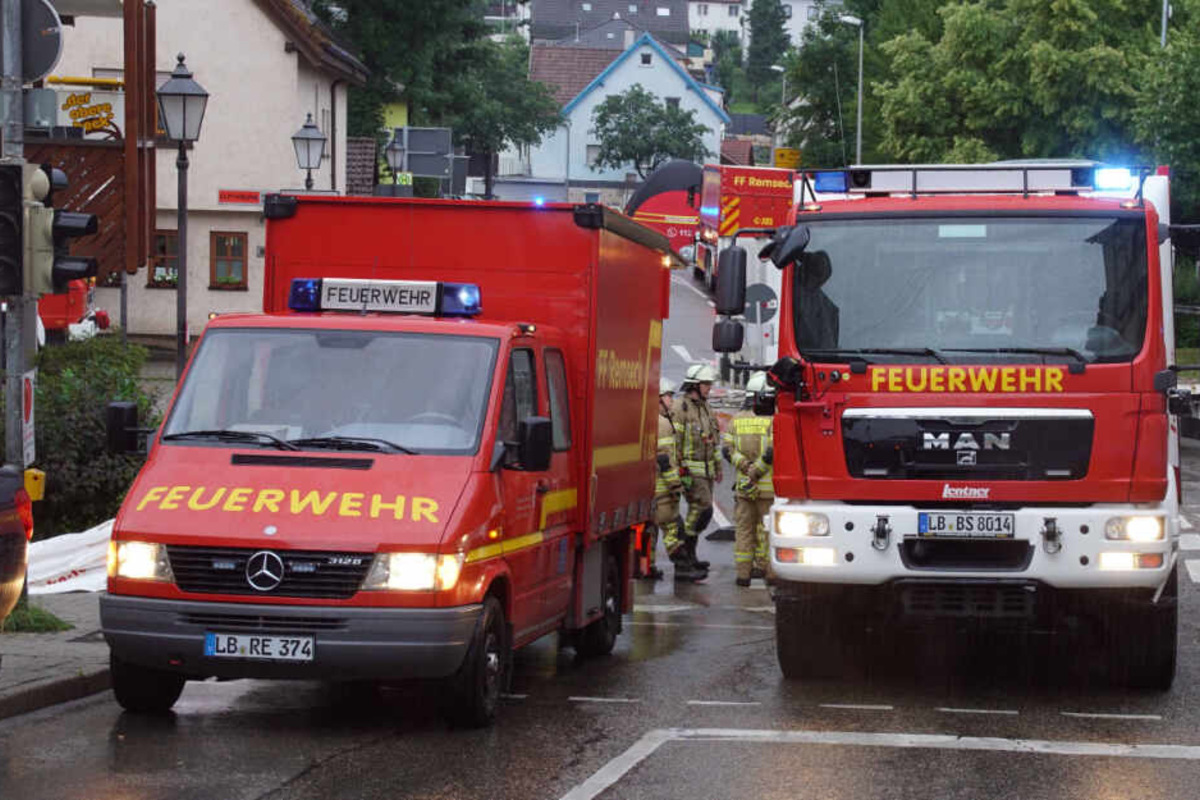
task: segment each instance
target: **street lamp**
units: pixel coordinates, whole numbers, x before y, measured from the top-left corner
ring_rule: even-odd
[[[771,65],[770,69],[781,74],[782,79],[781,96],[781,105],[786,106],[786,69],[780,65]]]
[[[307,171],[305,190],[311,190],[313,186],[312,170],[319,168],[323,160],[326,138],[313,121],[312,114],[308,113],[306,122],[298,132],[291,137],[295,151],[299,168]]]
[[[397,130],[394,134],[392,139],[385,148],[385,154],[386,162],[391,173],[393,186],[397,186],[398,174],[403,165],[404,153],[404,148]]]
[[[859,32],[858,96],[857,101],[856,150],[856,164],[862,164],[862,120],[863,98],[863,44],[864,24],[861,18],[850,15],[839,15],[838,20],[845,24],[856,26]]]
[[[181,52],[177,57],[178,63],[171,76],[157,91],[157,102],[168,139],[178,142],[177,170],[178,180],[177,223],[177,353],[176,361],[177,379],[182,377],[187,355],[187,177],[188,166],[187,146],[198,140],[209,94],[192,79],[192,74],[185,65],[185,57]]]

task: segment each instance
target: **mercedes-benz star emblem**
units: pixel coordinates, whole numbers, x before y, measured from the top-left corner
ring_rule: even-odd
[[[259,551],[251,556],[247,563],[245,572],[248,583],[255,590],[265,592],[274,590],[280,585],[284,576],[284,565],[280,556],[270,551]]]

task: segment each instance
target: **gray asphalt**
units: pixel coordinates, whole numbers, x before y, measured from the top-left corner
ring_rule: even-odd
[[[902,798],[1191,798],[1200,779],[1198,590],[1185,570],[1181,575],[1181,654],[1175,689],[1165,694],[1114,689],[1092,659],[1065,660],[1032,643],[991,637],[940,646],[931,640],[875,648],[867,675],[808,684],[784,682],[774,660],[772,607],[765,588],[739,589],[733,585],[732,543],[703,541],[700,554],[715,563],[709,582],[700,585],[640,584],[636,607],[612,657],[580,662],[549,637],[517,655],[512,689],[494,729],[454,731],[438,715],[435,692],[411,686],[350,699],[318,684],[255,682],[189,684],[171,716],[151,720],[125,714],[106,694],[0,723],[0,799],[257,798],[547,798]],[[701,298],[676,285],[676,308],[695,300],[671,325],[712,319]],[[1200,450],[1187,453],[1185,497],[1200,498]],[[1200,506],[1189,506],[1190,521],[1200,525]]]

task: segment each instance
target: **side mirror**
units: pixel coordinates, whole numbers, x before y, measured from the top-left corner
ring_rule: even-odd
[[[744,325],[740,322],[728,319],[720,319],[715,323],[713,328],[712,347],[715,352],[722,353],[733,353],[738,352],[742,349],[744,340]]]
[[[1176,388],[1178,381],[1177,373],[1172,369],[1168,369],[1155,373],[1153,380],[1153,385],[1154,391],[1161,393],[1165,393],[1172,389]]]
[[[794,391],[801,383],[803,379],[803,369],[801,364],[797,359],[790,357],[785,357],[778,360],[768,371],[768,377],[773,384],[785,391]]]
[[[519,463],[519,468],[526,471],[541,472],[549,469],[553,450],[553,437],[551,420],[545,417],[530,416],[519,422],[517,459]]]
[[[760,255],[768,257],[777,268],[782,269],[797,260],[807,247],[811,238],[810,229],[805,225],[798,225],[793,227],[786,227],[778,229],[771,242]]]
[[[736,245],[725,249],[720,253],[718,261],[715,309],[719,315],[742,315],[745,310],[746,280],[747,272],[747,254],[745,249]]]
[[[137,404],[133,402],[122,401],[110,403],[106,409],[106,435],[108,452],[114,454],[123,454],[138,451],[138,409]]]

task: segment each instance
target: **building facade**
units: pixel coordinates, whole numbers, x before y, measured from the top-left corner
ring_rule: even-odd
[[[210,96],[199,141],[189,149],[187,266],[188,270],[188,326],[193,335],[202,329],[210,314],[261,310],[265,243],[261,196],[270,192],[303,190],[305,174],[299,171],[290,138],[310,115],[327,138],[324,162],[313,173],[314,192],[343,193],[346,187],[346,115],[348,86],[365,83],[366,69],[335,43],[300,0],[157,0],[158,84],[165,81],[176,64],[175,53],[185,53],[187,66]],[[151,259],[144,272],[127,276],[129,333],[141,335],[173,335],[176,329],[176,269],[178,262],[176,146],[160,140],[157,155],[157,212]],[[123,59],[122,20],[80,16],[73,27],[65,27],[63,56],[54,74],[61,77],[120,78]],[[119,304],[119,289],[97,288],[97,304],[115,314]]]

